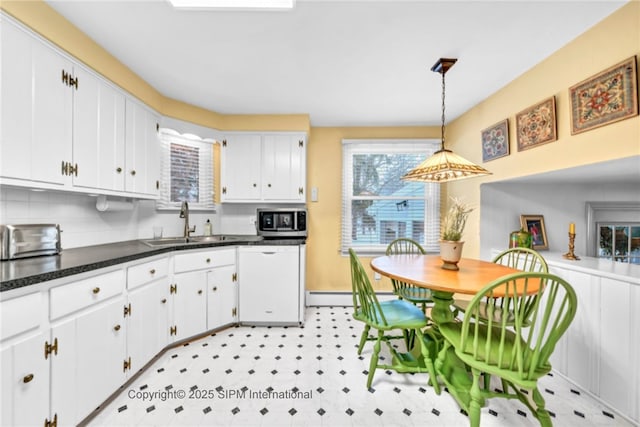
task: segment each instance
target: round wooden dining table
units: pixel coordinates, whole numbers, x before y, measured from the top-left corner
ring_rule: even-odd
[[[371,266],[373,270],[387,277],[431,290],[434,302],[434,306],[431,312],[431,317],[435,324],[452,321],[454,317],[452,307],[454,293],[474,295],[489,283],[503,276],[521,271],[500,264],[473,259],[462,258],[458,264],[459,270],[454,271],[441,268],[443,263],[439,255],[428,255],[400,254],[378,257],[371,260]],[[529,289],[533,292],[538,289]]]

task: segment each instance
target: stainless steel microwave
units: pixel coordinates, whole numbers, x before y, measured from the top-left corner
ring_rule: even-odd
[[[307,237],[307,210],[303,208],[259,208],[257,211],[256,225],[258,234],[266,238],[294,238]]]

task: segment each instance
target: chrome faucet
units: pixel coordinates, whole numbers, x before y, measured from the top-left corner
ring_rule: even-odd
[[[190,232],[191,233],[195,232],[196,227],[195,224],[191,229],[189,226],[189,209],[187,201],[183,201],[182,203],[179,217],[184,219],[184,231],[183,235],[187,240],[190,236]]]

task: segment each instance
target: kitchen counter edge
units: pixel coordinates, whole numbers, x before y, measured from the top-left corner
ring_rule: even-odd
[[[230,246],[253,246],[257,245],[266,246],[296,245],[305,244],[305,239],[282,239],[256,240],[254,236],[248,236],[244,241],[241,236],[231,241],[181,244],[159,247],[150,247],[139,240],[135,240],[67,249],[57,255],[5,261],[0,261],[0,293],[10,291],[48,281],[124,263],[165,253],[188,250]]]

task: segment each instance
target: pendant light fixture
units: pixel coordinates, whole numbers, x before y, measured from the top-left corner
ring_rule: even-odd
[[[430,70],[442,74],[442,97],[441,148],[415,168],[402,177],[402,180],[440,183],[467,178],[492,174],[492,173],[445,148],[445,73],[456,63],[457,59],[453,58],[440,58]]]

